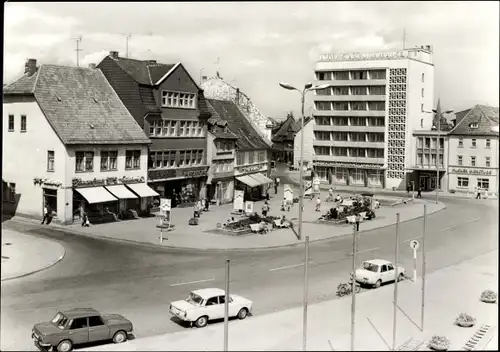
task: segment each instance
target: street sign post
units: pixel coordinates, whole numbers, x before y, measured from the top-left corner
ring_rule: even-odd
[[[410,242],[410,246],[413,250],[414,267],[413,274],[413,282],[416,283],[417,281],[417,251],[420,245],[418,241],[417,240],[413,240]]]
[[[162,243],[164,239],[163,236],[163,221],[168,215],[168,230],[170,230],[171,220],[171,199],[161,198],[160,201],[160,243]]]

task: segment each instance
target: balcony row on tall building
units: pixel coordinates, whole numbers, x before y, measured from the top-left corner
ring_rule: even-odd
[[[3,147],[8,157],[3,160],[3,211],[41,218],[47,206],[57,213],[57,221],[67,224],[74,222],[85,210],[92,222],[115,220],[119,218],[135,217],[148,213],[154,202],[153,198],[164,197],[172,200],[172,206],[188,206],[198,199],[207,197],[215,203],[231,202],[234,189],[245,190],[247,199],[263,196],[269,183],[268,152],[270,145],[248,113],[236,101],[208,100],[203,89],[199,87],[181,63],[164,64],[151,60],[138,60],[120,57],[114,50],[97,65],[91,65],[87,68],[46,65],[37,66],[36,60],[30,58],[25,65],[25,75],[3,88]]]

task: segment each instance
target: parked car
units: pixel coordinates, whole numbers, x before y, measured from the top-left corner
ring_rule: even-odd
[[[53,319],[49,322],[35,324],[32,330],[32,338],[36,347],[43,351],[52,348],[61,352],[67,352],[72,350],[74,345],[92,342],[109,340],[112,339],[114,343],[121,343],[127,340],[128,336],[133,330],[133,326],[131,322],[123,316],[116,314],[108,314],[102,315],[94,309],[90,308],[78,308],[57,313]]]
[[[184,300],[175,301],[170,304],[170,313],[183,321],[194,323],[199,328],[207,326],[209,320],[212,320],[224,318],[225,298],[225,291],[217,288],[207,288],[190,292],[188,298]],[[238,295],[230,294],[229,299],[229,317],[237,317],[244,320],[252,311],[253,302]]]
[[[356,270],[356,281],[362,284],[371,285],[376,288],[380,287],[381,284],[388,282],[394,281],[395,277],[395,270],[394,266],[390,261],[379,259],[374,259],[363,262],[360,268]],[[403,267],[398,266],[398,281],[404,279],[406,271]]]

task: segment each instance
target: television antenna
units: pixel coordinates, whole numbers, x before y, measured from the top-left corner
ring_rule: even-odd
[[[127,59],[129,57],[129,53],[128,46],[129,40],[131,37],[132,36],[130,32],[129,34],[125,35],[126,39],[126,55]]]
[[[82,36],[80,36],[72,39],[76,41],[76,50],[75,48],[76,54],[76,64],[78,68],[79,66],[79,52],[83,50],[81,49],[80,49],[79,45],[82,40]]]

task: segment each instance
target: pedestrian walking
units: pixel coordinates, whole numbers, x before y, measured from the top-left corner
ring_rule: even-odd
[[[198,202],[195,202],[193,206],[193,218],[195,218],[195,219],[199,217],[199,207]]]
[[[481,199],[481,191],[478,189],[476,197],[476,199]]]
[[[51,222],[53,218],[56,214],[54,210],[49,207],[48,208],[48,213],[47,220],[46,224],[49,225]]]
[[[90,225],[89,219],[88,218],[88,214],[85,212],[83,212],[82,221],[82,227],[89,227]]]
[[[410,188],[411,189],[410,183],[408,183],[407,188],[407,194],[411,193],[410,192]]]
[[[265,201],[264,205],[262,207],[262,213],[263,217],[267,217],[268,211],[269,213],[270,208],[267,201]]]
[[[316,202],[316,207],[315,211],[320,211],[321,201],[320,196],[318,196]]]
[[[41,224],[44,224],[47,219],[48,219],[49,213],[49,208],[47,203],[45,203],[43,213],[44,213],[43,218]]]
[[[419,187],[418,190],[417,194],[417,198],[420,198],[421,200],[421,187]]]

